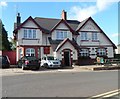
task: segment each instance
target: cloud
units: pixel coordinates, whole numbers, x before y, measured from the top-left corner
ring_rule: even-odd
[[[81,7],[82,6],[73,6],[68,13],[69,15],[69,19],[76,19],[80,21],[84,20],[85,19],[98,13],[98,12],[106,10],[113,2],[115,0],[109,0],[111,1],[106,0],[102,0],[101,2],[101,0],[97,0],[95,4],[93,5]]]
[[[120,34],[116,33],[112,34],[111,37],[114,37],[112,38],[120,36]]]
[[[7,6],[7,2],[3,1],[1,1],[0,4],[0,6],[5,7]]]

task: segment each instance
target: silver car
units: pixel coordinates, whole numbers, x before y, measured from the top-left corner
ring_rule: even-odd
[[[61,63],[59,59],[56,59],[52,56],[46,56],[42,58],[41,63],[41,67],[52,68],[60,68],[61,67]]]

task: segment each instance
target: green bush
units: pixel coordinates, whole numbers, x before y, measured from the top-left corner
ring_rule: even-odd
[[[116,54],[115,53],[114,58],[119,59],[120,59],[120,54]]]

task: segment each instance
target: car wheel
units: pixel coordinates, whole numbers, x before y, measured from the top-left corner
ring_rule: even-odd
[[[18,68],[21,68],[20,63],[18,63]]]
[[[39,70],[40,66],[37,66],[35,70]]]
[[[44,63],[44,67],[47,68],[48,68],[48,64],[46,63]]]

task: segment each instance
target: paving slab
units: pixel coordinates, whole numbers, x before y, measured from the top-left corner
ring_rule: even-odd
[[[48,69],[40,68],[40,69],[36,71],[32,70],[22,70],[21,68],[17,68],[13,67],[15,68],[11,67],[13,68],[4,69],[0,69],[0,76],[7,76],[16,75],[27,74],[31,74],[46,73],[51,73],[58,72],[56,73],[67,72],[81,72],[94,71],[94,67],[95,68],[105,67],[103,65],[97,66],[99,65],[89,65],[85,66],[73,66],[73,68],[61,69]]]

